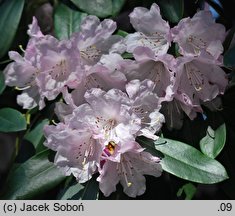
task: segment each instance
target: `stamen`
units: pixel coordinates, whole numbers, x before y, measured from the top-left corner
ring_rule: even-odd
[[[90,61],[94,61],[98,59],[101,55],[101,51],[97,49],[98,48],[94,45],[92,46],[90,46],[86,48],[85,49],[80,51],[82,57],[86,60]]]
[[[27,86],[23,87],[15,87],[15,90],[20,90],[20,91],[28,89],[32,87],[33,86]]]
[[[152,70],[149,71],[147,78],[148,79],[152,80],[155,84],[158,84],[161,80],[161,76],[165,69],[163,63],[159,62],[156,62],[156,63],[152,69]]]
[[[20,50],[25,53],[25,50],[24,50],[22,45],[19,45]]]
[[[145,35],[144,33],[140,32],[141,37],[140,41],[143,46],[151,47],[153,50],[158,51],[162,50],[162,45],[166,44],[167,42],[167,40],[165,38],[163,33],[157,32],[153,33],[150,35]]]
[[[199,49],[205,49],[207,45],[208,44],[204,41],[203,40],[202,38],[198,38],[198,37],[194,35],[190,35],[187,40],[193,47],[195,52],[197,53],[201,50]]]
[[[97,77],[96,79],[95,75],[92,74],[86,77],[85,86],[86,89],[97,88],[99,88],[103,89],[102,88],[97,80]]]
[[[59,79],[61,81],[65,79],[65,77],[68,73],[68,68],[66,59],[63,59],[58,62],[60,63],[57,63],[48,70],[47,71],[43,71],[49,73],[53,79],[57,79],[57,80]]]
[[[78,163],[81,163],[83,167],[83,169],[86,164],[88,159],[88,158],[92,156],[94,154],[94,150],[93,143],[90,141],[92,141],[90,136],[89,143],[84,142],[84,143],[79,145],[78,149],[78,153],[76,157],[76,158],[78,161]],[[86,147],[85,151],[84,153],[81,149],[83,145],[87,145],[87,149]]]
[[[124,162],[121,162],[121,165],[122,173],[124,176],[125,181],[127,185],[127,187],[129,187],[133,184],[132,183],[128,181],[127,174],[127,172],[124,165]]]
[[[187,63],[185,64],[185,68],[187,75],[188,78],[191,86],[192,84],[193,86],[194,87],[196,91],[201,91],[203,87],[204,83],[203,75],[193,64]]]

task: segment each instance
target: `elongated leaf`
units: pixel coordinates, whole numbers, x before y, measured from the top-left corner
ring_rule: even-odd
[[[24,138],[33,144],[36,150],[40,147],[41,142],[42,142],[44,137],[43,134],[43,127],[49,123],[49,120],[47,119],[45,119],[41,122],[27,134],[26,134]]]
[[[180,21],[180,19],[182,19],[184,11],[184,1],[182,0],[159,0],[155,2],[158,3],[161,10],[161,12],[165,18],[169,21],[173,23],[176,23]]]
[[[164,154],[164,157],[161,162],[162,168],[166,171],[170,173],[183,179],[189,180],[189,181],[207,184],[211,184],[215,183],[220,182],[228,178],[227,173],[225,169],[219,162],[204,155],[199,151],[193,147],[184,143],[177,141],[164,138],[159,138],[155,143],[155,148]],[[162,143],[166,142],[166,144],[159,145],[159,142]]]
[[[84,189],[84,186],[78,183],[77,184],[70,186],[64,193],[60,199],[63,200],[73,199],[71,198],[74,196],[82,190]]]
[[[235,30],[235,24],[230,30],[229,29],[225,39],[223,43],[224,50],[226,51],[231,48],[232,48],[232,47],[235,43],[235,34],[234,36]]]
[[[235,57],[234,59],[235,53],[235,45],[231,48],[226,52],[225,51],[224,58],[224,64],[225,66],[235,68]]]
[[[48,158],[49,150],[46,150],[36,155],[22,164],[15,170],[11,173],[8,179],[8,188],[4,197],[4,199],[30,199],[39,194],[44,193],[50,189],[51,189],[57,185],[66,178],[65,177],[58,168],[54,166],[53,162],[49,162]]]
[[[3,74],[1,70],[0,73],[0,93],[1,95],[4,90],[6,86],[5,85],[5,79]]]
[[[80,25],[81,21],[87,14],[74,10],[71,9],[62,3],[58,5],[55,11],[54,18],[55,22],[55,33],[58,39],[68,39],[74,32],[78,32],[80,28]]]
[[[106,17],[111,15],[112,13],[112,0],[94,0],[90,1],[84,0],[71,0],[77,7],[89,14],[98,16],[99,17]]]
[[[209,157],[213,158],[213,159],[217,157],[222,150],[225,144],[226,140],[226,129],[225,124],[223,124],[215,131],[209,126],[207,130],[207,134],[200,142],[200,147],[202,152]]]
[[[11,108],[2,108],[4,109],[0,109],[0,131],[3,132],[14,132],[24,130],[26,129],[26,121],[23,115],[18,111]]]
[[[98,182],[97,182],[95,177],[93,177],[93,178],[89,180],[89,181],[85,183],[84,188],[82,188],[82,189],[78,191],[78,193],[74,195],[71,199],[78,200],[76,199],[83,200],[97,200],[99,195],[99,186]]]
[[[157,150],[156,150],[154,142],[151,142],[153,141],[144,137],[137,137],[136,141],[140,144],[141,144],[142,147],[146,149],[144,150],[150,153],[154,156],[161,158],[165,157],[164,156],[162,153]]]
[[[23,9],[24,4],[24,0],[6,0],[0,7],[0,27],[1,31],[0,44],[0,58],[4,56],[9,49],[14,38],[21,16]]]

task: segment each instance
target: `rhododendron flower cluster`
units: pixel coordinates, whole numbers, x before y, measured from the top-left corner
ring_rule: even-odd
[[[195,118],[198,112],[203,113],[202,104],[209,103],[219,95],[224,93],[228,81],[225,72],[221,69],[223,48],[222,44],[225,37],[225,28],[220,24],[215,23],[209,11],[199,11],[191,18],[184,18],[173,29],[161,16],[159,6],[154,3],[149,10],[138,6],[130,15],[130,21],[136,32],[129,34],[124,38],[114,34],[116,27],[116,23],[109,19],[100,20],[94,16],[86,16],[81,23],[80,31],[73,34],[69,39],[59,40],[50,35],[43,35],[35,18],[29,28],[28,32],[30,39],[23,55],[13,51],[9,52],[9,57],[13,60],[4,71],[6,85],[14,86],[23,91],[17,98],[17,102],[25,109],[31,109],[38,106],[41,111],[46,105],[47,101],[56,101],[55,110],[59,122],[54,125],[45,126],[44,133],[46,138],[45,145],[56,152],[54,162],[67,176],[72,174],[81,184],[87,181],[97,172],[100,189],[106,197],[116,190],[116,185],[120,182],[125,193],[131,197],[135,197],[144,193],[146,188],[144,175],[151,175],[157,177],[161,175],[161,159],[148,153],[135,139],[141,136],[154,140],[158,139],[158,133],[164,123],[170,128],[180,129],[183,123],[184,113],[191,119]],[[175,55],[168,51],[173,42],[178,49]],[[125,59],[121,56],[124,52],[133,53],[133,58]]]

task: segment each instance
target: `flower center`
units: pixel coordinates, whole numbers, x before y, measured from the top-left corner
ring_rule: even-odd
[[[207,45],[207,44],[203,39],[198,37],[194,35],[190,35],[187,40],[193,47],[195,52],[198,54],[200,51],[200,49],[205,49]]]
[[[163,72],[164,74],[165,68],[163,64],[164,63],[158,62],[157,62],[153,65],[155,66],[148,72],[148,76],[146,78],[151,80],[156,84],[158,84],[161,80],[161,76]]]
[[[186,63],[185,66],[186,73],[189,81],[190,85],[194,87],[196,91],[201,91],[203,87],[204,83],[204,77],[203,75],[198,68],[193,65],[192,63]]]
[[[114,136],[115,138],[115,133],[114,129],[117,124],[116,120],[114,119],[106,119],[101,116],[99,118],[97,115],[95,122],[97,128],[101,130],[101,132],[103,132],[105,139],[112,140]]]
[[[92,88],[98,88],[103,89],[103,88],[100,84],[102,83],[98,81],[100,80],[99,79],[95,74],[92,74],[88,75],[85,79],[85,88],[88,90]]]
[[[53,79],[56,79],[58,81],[62,81],[66,79],[67,77],[68,71],[68,67],[66,59],[63,58],[54,65],[49,72],[49,73]]]
[[[153,33],[149,35],[145,35],[144,33],[140,32],[141,39],[140,40],[141,44],[144,46],[152,48],[153,50],[159,52],[157,51],[161,51],[163,47],[162,46],[167,43],[167,40],[165,38],[163,33],[157,32]]]
[[[81,55],[81,57],[85,60],[89,62],[95,62],[99,60],[97,59],[99,59],[101,55],[101,51],[97,49],[98,48],[94,45],[90,46],[89,46],[85,48],[86,49],[80,51]]]

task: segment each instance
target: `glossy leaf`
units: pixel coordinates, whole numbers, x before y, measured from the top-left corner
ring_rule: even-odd
[[[53,188],[59,184],[59,183],[65,179],[65,177],[57,167],[51,162],[49,162],[48,158],[49,150],[44,150],[46,151],[41,152],[28,160],[24,163],[20,165],[12,172],[8,178],[8,182],[7,183],[8,187],[5,194],[4,199],[30,199]]]
[[[0,27],[1,31],[0,44],[0,58],[4,56],[9,49],[15,36],[20,20],[24,5],[24,0],[8,0],[1,4],[0,7]]]
[[[25,135],[24,139],[25,139],[32,143],[34,146],[36,150],[40,148],[40,144],[42,144],[42,142],[44,139],[43,131],[43,127],[49,123],[49,120],[47,119],[45,119],[41,122],[34,128],[28,133]]]
[[[67,188],[67,189],[64,193],[60,199],[63,200],[73,199],[71,198],[74,196],[82,190],[84,189],[84,186],[78,183],[76,184],[71,186]]]
[[[113,15],[113,16],[117,14],[121,9],[125,2],[125,0],[94,0],[90,1],[84,0],[71,0],[77,7],[89,14],[94,15],[95,15],[102,18],[107,17]]]
[[[0,131],[3,132],[15,132],[25,130],[27,125],[24,116],[18,111],[14,109],[10,108],[2,108],[4,109],[0,109]]]
[[[112,1],[110,0],[101,0],[103,1],[95,0],[91,1],[83,0],[71,0],[78,8],[91,15],[95,15],[99,17],[106,17],[111,15],[112,13]]]
[[[159,0],[155,2],[158,3],[159,7],[160,7],[161,13],[169,22],[176,23],[180,21],[182,19],[184,11],[184,1],[182,0]]]
[[[208,127],[207,131],[207,135],[203,138],[201,139],[200,143],[200,147],[202,152],[209,157],[213,158],[217,157],[222,150],[225,144],[226,140],[226,129],[225,124],[222,124],[221,126],[214,131],[210,126]]]
[[[155,143],[155,148],[164,154],[164,157],[161,162],[162,168],[166,171],[180,178],[195,182],[207,184],[211,184],[215,183],[220,182],[228,178],[227,172],[223,166],[219,162],[204,155],[199,151],[193,147],[184,143],[177,141],[164,138],[159,138]],[[158,144],[161,143],[161,145]]]
[[[58,5],[55,11],[54,17],[55,33],[57,38],[62,39],[68,39],[74,32],[78,32],[80,28],[80,24],[82,20],[87,14],[71,9],[67,6],[61,3],[61,4]]]
[[[1,95],[4,90],[6,86],[5,83],[4,73],[3,75],[2,71],[0,71],[0,93]]]
[[[185,200],[191,200],[194,196],[197,190],[195,186],[191,183],[188,183],[184,185],[178,190],[177,195],[178,197],[182,195],[183,191],[184,192],[186,196],[185,195]]]

